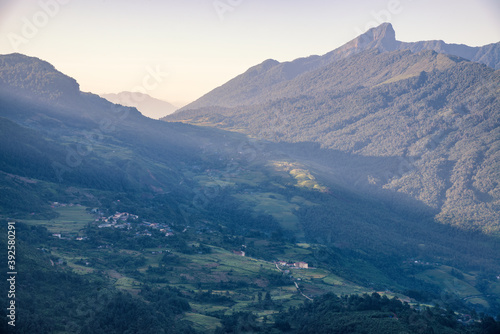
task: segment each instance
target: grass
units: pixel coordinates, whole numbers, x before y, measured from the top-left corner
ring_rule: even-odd
[[[220,250],[214,253],[203,255],[194,255],[189,257],[193,262],[201,264],[212,263],[217,262],[218,266],[213,268],[214,271],[222,271],[227,272],[231,271],[236,274],[245,275],[258,273],[261,269],[273,269],[273,265],[264,261],[261,261],[246,257],[239,256],[226,251]]]
[[[322,279],[322,281],[326,284],[336,286],[342,285],[344,284],[344,280],[343,280],[339,277],[333,274],[330,274]]]
[[[218,308],[228,314],[241,310],[247,310],[253,308],[258,292],[262,290],[256,286],[270,288],[266,280],[261,278],[268,271],[277,271],[274,264],[266,261],[236,255],[226,250],[212,246],[212,254],[175,254],[182,257],[186,264],[182,268],[182,274],[187,278],[179,282],[179,277],[175,275],[175,272],[167,273],[167,277],[170,281],[172,286],[182,286],[194,290],[200,289],[193,282],[212,283],[217,283],[221,281],[243,281],[252,285],[240,289],[228,291],[236,304],[230,308]],[[338,294],[360,294],[372,291],[347,281],[322,268],[313,269],[291,269],[290,274],[296,279],[300,278],[299,284],[309,293],[314,295],[319,293],[330,292]],[[304,297],[298,294],[294,285],[291,282],[289,286],[276,287],[270,290],[273,299],[282,301],[285,307],[295,306],[304,301]],[[301,256],[306,256],[311,254],[313,246],[306,244],[300,244],[301,247],[294,245],[286,247],[286,256],[295,261],[301,260]],[[201,312],[213,309],[211,305],[197,305],[194,309]],[[225,294],[226,290],[220,290],[214,289],[213,293]],[[387,294],[394,297],[392,293]]]
[[[275,270],[274,265],[268,262],[246,257],[239,256],[220,248],[211,246],[212,253],[208,254],[190,254],[190,255],[174,252],[173,253],[180,258],[183,264],[181,274],[177,270],[170,272],[166,272],[165,277],[173,284],[188,284],[196,282],[207,283],[217,283],[221,281],[244,281],[250,283],[261,284],[258,278],[260,270]],[[156,261],[147,255],[149,265],[154,267],[158,266],[159,257]]]
[[[93,268],[85,266],[75,264],[74,262],[80,259],[80,258],[84,258],[86,257],[77,256],[73,254],[69,254],[65,252],[61,252],[60,250],[52,249],[51,252],[52,255],[58,257],[62,259],[66,262],[67,266],[71,268],[75,273],[82,275],[92,273],[95,271]]]
[[[485,300],[479,297],[475,297],[477,298],[471,298],[467,300],[470,304],[482,305],[480,306],[487,308],[491,307],[490,306],[489,303]]]
[[[304,169],[293,169],[289,172],[297,181],[297,186],[305,188],[321,190],[326,190],[326,187],[324,187],[318,184],[315,179],[309,171]]]
[[[441,266],[440,268],[432,269],[427,270],[422,273],[418,274],[417,276],[422,279],[436,284],[446,291],[449,291],[463,298],[470,296],[476,295],[480,295],[481,293],[468,283],[462,280],[460,280],[452,276],[444,269]]]
[[[219,319],[212,317],[196,313],[186,312],[183,319],[191,323],[196,330],[206,333],[207,332],[213,332],[218,326],[222,327]]]
[[[421,72],[417,72],[415,73],[404,73],[393,77],[381,83],[374,86],[375,87],[377,87],[386,84],[393,83],[399,81],[408,79],[414,77],[418,76],[420,73]]]
[[[271,322],[275,309],[264,310],[258,306],[257,299],[258,292],[269,291],[273,299],[285,308],[299,305],[306,299],[297,292],[292,280],[283,286],[274,286],[269,284],[269,280],[277,270],[274,264],[267,261],[236,255],[229,250],[212,245],[210,254],[186,254],[173,252],[180,260],[178,264],[172,264],[171,269],[157,277],[167,279],[157,285],[175,287],[187,293],[212,290],[212,293],[230,296],[235,304],[230,307],[201,302],[192,304],[192,311],[182,319],[190,322],[199,332],[212,332],[220,323],[218,319],[205,315],[215,311],[221,311],[227,315],[239,311],[254,311],[261,321],[266,314]],[[371,293],[375,290],[359,286],[322,268],[290,269],[290,273],[305,294],[314,298],[322,293],[330,292],[340,295]],[[451,275],[452,267],[441,266],[420,273],[420,278],[438,285],[445,291],[450,291],[470,303],[488,307],[488,303],[474,287],[476,280],[476,274],[463,273],[464,279],[460,280]],[[252,201],[255,210],[262,210],[271,214],[283,214],[282,210],[291,212],[303,199],[296,197],[289,203],[284,196],[273,193],[240,194],[246,197],[245,201]],[[31,221],[38,224],[43,223],[49,228],[57,226],[62,233],[74,233],[80,230],[67,223],[73,221],[83,227],[93,218],[82,207],[57,207],[60,216],[56,219],[47,222],[39,221]],[[74,264],[79,259],[99,258],[103,251],[87,251],[85,255],[53,249],[52,254],[65,260],[70,268],[80,274],[89,274],[101,267],[102,263],[94,268]],[[284,245],[284,252],[279,259],[291,262],[302,261],[309,262],[317,246],[313,244],[300,243]],[[122,273],[120,269],[107,271],[112,283],[117,288],[137,295],[140,290],[140,282]],[[144,273],[149,266],[157,267],[163,255],[150,252],[168,249],[168,244],[158,248],[150,248],[139,251],[119,250],[121,256],[145,256],[146,262],[139,270]],[[363,273],[369,281],[378,282],[384,279],[376,268],[362,261],[357,261],[350,264],[351,268]],[[382,293],[391,298],[407,298],[387,291]],[[256,240],[254,244],[265,245],[268,240]],[[230,285],[223,286],[222,282],[233,282],[234,286]],[[500,290],[500,281],[492,289]],[[196,244],[202,241],[196,240],[189,243]],[[64,226],[68,232],[62,232]]]
[[[274,193],[253,193],[251,194],[238,194],[233,196],[245,203],[250,203],[250,205],[256,213],[263,214],[267,214],[271,215],[279,222],[281,227],[286,230],[295,232],[299,238],[303,236],[301,230],[299,219],[295,215],[295,211],[300,207],[296,204],[288,202],[284,196]]]
[[[304,255],[308,255],[312,254],[312,251],[306,248],[300,247],[286,247],[285,252],[285,257],[288,259],[293,260],[297,260],[301,259]]]
[[[319,184],[309,170],[304,169],[302,165],[285,161],[274,161],[270,163],[277,171],[281,171],[288,172],[297,182],[296,186],[311,189],[322,191],[326,191],[327,189],[326,187]]]
[[[476,297],[482,295],[476,288],[469,283],[475,281],[471,275],[464,276],[464,280],[461,280],[453,276],[449,273],[451,271],[451,267],[443,266],[436,268],[427,270],[415,276],[419,278],[439,286],[441,290],[456,295],[460,298],[466,300],[472,304],[479,304],[485,307],[489,307],[488,303],[484,298]]]
[[[216,170],[211,170],[210,175],[206,174],[196,175],[188,171],[184,172],[187,177],[191,177],[201,185],[207,187],[222,187],[220,188],[240,186],[241,187],[257,187],[261,183],[268,181],[268,179],[264,173],[247,170],[240,166],[235,168]]]
[[[492,292],[498,295],[500,295],[500,280],[497,280],[497,282],[490,285],[492,288],[491,287]]]
[[[23,220],[21,221],[29,225],[39,225],[44,226],[52,233],[61,233],[64,237],[64,234],[75,234],[79,232],[88,225],[87,224],[93,221],[92,216],[86,211],[86,207],[80,206],[65,206],[56,208],[55,210],[60,216],[51,220]]]
[[[126,290],[135,289],[140,285],[137,281],[131,278],[127,277],[119,277],[115,283],[115,286],[120,289]]]
[[[198,312],[205,313],[219,311],[226,311],[230,308],[226,306],[216,305],[207,304],[195,303],[190,303],[191,308],[194,312]]]

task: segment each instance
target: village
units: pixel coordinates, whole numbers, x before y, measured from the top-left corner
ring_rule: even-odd
[[[281,260],[277,260],[272,263],[276,265],[277,269],[285,273],[289,273],[289,270],[286,268],[293,269],[291,268],[298,269],[309,269],[309,267],[308,263],[302,261],[294,262],[289,262]],[[232,250],[232,253],[236,255],[245,257],[246,256],[246,252],[244,251]],[[282,269],[278,266],[280,266],[285,269]],[[244,245],[242,245],[242,247],[247,247]],[[310,268],[313,269],[315,268]]]
[[[112,215],[106,216],[97,208],[92,208],[89,213],[94,215],[94,224],[97,224],[97,228],[101,229],[104,228],[110,228],[126,230],[132,230],[134,225],[139,231],[136,232],[136,236],[152,236],[151,230],[156,230],[168,237],[173,236],[174,233],[170,225],[163,223],[153,223],[146,221],[141,221],[138,215],[132,214],[128,212],[116,212]],[[53,237],[60,239],[83,241],[89,239],[85,236],[80,236],[75,233],[52,233]],[[51,203],[51,208],[80,207],[83,205],[77,204],[70,204],[55,202]]]
[[[294,268],[307,269],[309,268],[308,263],[302,261],[291,263],[284,261],[277,261],[274,263],[278,266],[281,266],[287,268]]]

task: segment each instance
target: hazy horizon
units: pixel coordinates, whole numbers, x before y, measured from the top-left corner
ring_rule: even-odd
[[[500,38],[500,3],[490,0],[477,1],[472,3],[465,1],[443,1],[439,2],[402,0],[360,1],[339,4],[325,1],[313,1],[306,4],[296,1],[266,3],[262,1],[226,0],[195,0],[179,3],[171,1],[151,1],[139,3],[134,1],[94,1],[44,0],[29,3],[10,0],[1,0],[0,5],[0,54],[17,52],[43,59],[53,64],[58,70],[75,78],[82,90],[100,94],[133,91],[138,87],[151,96],[182,106],[196,99],[251,67],[269,58],[282,62],[315,54],[322,55],[342,45],[372,27],[386,21],[392,23],[398,40],[409,42],[421,40],[443,40],[448,43],[457,43],[477,46],[498,42]]]

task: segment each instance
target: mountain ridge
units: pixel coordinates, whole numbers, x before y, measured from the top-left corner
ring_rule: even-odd
[[[407,49],[414,53],[425,51],[433,51],[459,57],[484,64],[495,69],[500,69],[500,42],[486,45],[482,47],[473,47],[457,44],[447,44],[443,41],[401,42],[396,40],[394,29],[390,23],[384,23],[371,29],[343,45],[321,56],[314,55],[280,63],[273,59],[269,59],[251,68],[177,111],[181,112],[185,110],[194,109],[209,105],[224,107],[233,107],[244,104],[253,103],[259,98],[261,93],[266,93],[276,85],[292,80],[298,76],[330,64],[355,54],[371,50],[377,50],[381,52],[387,52]]]
[[[35,95],[39,100],[54,101],[63,98],[66,103],[80,94],[79,85],[75,79],[65,75],[59,71],[50,63],[35,57],[31,57],[18,53],[14,53],[0,56],[0,90],[16,96],[25,97],[29,95]]]
[[[500,42],[487,44],[483,46],[473,47],[462,44],[447,43],[441,40],[431,40],[412,42],[405,42],[396,40],[396,34],[394,29],[390,23],[384,23],[371,29],[342,46],[333,51],[334,53],[347,55],[360,52],[369,49],[377,48],[381,51],[409,50],[414,53],[422,51],[428,50],[460,57],[472,61],[482,63],[494,69],[500,69]],[[495,57],[489,57],[485,55],[493,53]]]
[[[413,52],[409,49],[384,51],[384,47],[399,48],[394,42],[392,26],[385,25],[379,30],[371,30],[364,41],[356,40],[340,51],[350,55],[320,67],[299,73],[285,71],[292,63],[267,62],[268,71],[258,65],[163,120],[206,125],[243,132],[256,137],[274,141],[292,143],[305,142],[318,143],[320,147],[363,156],[393,157],[401,160],[398,167],[390,166],[377,170],[368,165],[360,165],[349,171],[340,161],[317,158],[324,169],[343,172],[353,188],[370,189],[372,184],[382,190],[392,189],[396,196],[404,193],[438,210],[437,218],[441,221],[473,229],[477,228],[493,233],[500,231],[498,205],[500,200],[495,167],[499,165],[497,132],[500,125],[500,71],[455,55],[449,55],[430,50]],[[296,60],[303,65],[319,58]]]
[[[40,276],[36,266],[20,261],[24,273],[33,274],[19,276],[20,325],[40,328],[39,315],[48,323],[64,323],[69,332],[86,325],[84,332],[109,331],[109,318],[123,315],[123,311],[102,302],[96,307],[94,302],[99,296],[88,293],[108,287],[123,290],[133,305],[120,298],[117,303],[150,315],[148,323],[169,314],[178,321],[193,302],[193,311],[185,314],[224,323],[224,312],[262,310],[267,317],[302,302],[304,295],[315,299],[330,290],[340,294],[382,291],[396,301],[400,298],[447,307],[454,301],[466,313],[466,306],[498,314],[498,283],[495,276],[499,269],[498,238],[438,223],[426,206],[419,210],[401,205],[401,195],[392,201],[373,196],[365,190],[352,191],[326,178],[327,172],[349,180],[362,165],[382,167],[399,163],[396,156],[364,156],[322,147],[317,143],[275,143],[257,140],[238,133],[180,123],[167,123],[147,118],[134,109],[115,105],[92,94],[79,92],[71,105],[62,94],[48,101],[36,93],[52,87],[57,91],[57,83],[42,80],[29,87],[23,98],[0,91],[0,221],[15,221],[21,255],[34,254],[30,261],[42,261],[46,275]],[[461,87],[450,87],[433,77],[457,68],[492,71],[481,65],[459,60],[457,64],[445,62],[443,69],[377,86],[385,77],[378,78],[368,87],[348,87],[360,101],[371,102],[364,110],[348,109],[349,117],[365,113],[380,116],[373,111],[414,86],[423,89],[414,99],[423,103],[443,103],[433,95],[431,100],[423,97],[434,90],[425,84],[436,82],[456,90],[454,98],[462,93]],[[350,62],[382,58],[373,64],[383,68],[383,63],[409,52],[362,53],[344,61],[346,71]],[[465,135],[471,139],[477,129],[469,122],[480,121],[488,110],[465,110],[458,107],[450,111],[452,118],[473,114],[474,118],[452,134],[471,128]],[[293,108],[293,96],[280,101],[291,118],[299,118],[307,112]],[[17,72],[39,66],[39,59],[18,57]],[[277,260],[309,263],[309,269],[280,268]],[[155,289],[159,285],[187,298],[182,304]],[[412,55],[416,64],[419,59],[450,59],[435,52]],[[394,323],[390,313],[369,313],[368,317]],[[438,119],[432,119],[424,141],[441,125]],[[325,103],[336,99],[319,95],[306,100]],[[271,119],[270,123],[281,136],[291,135]],[[32,313],[24,307],[31,300],[42,313]],[[475,80],[474,72],[457,72],[453,75]],[[397,109],[401,121],[414,110]],[[91,314],[72,312],[77,303],[81,310],[99,310]],[[443,297],[449,286],[455,286],[458,293]],[[317,157],[331,159],[312,169]],[[82,280],[76,277],[95,280],[81,290]],[[184,305],[183,309],[171,314],[171,305]],[[347,141],[354,130],[345,124]],[[447,167],[446,162],[436,164],[440,173]],[[34,78],[53,77],[43,71]],[[122,333],[129,322],[120,321]],[[364,147],[356,142],[355,148],[361,152]],[[474,159],[475,150],[464,159]],[[392,171],[395,176],[400,166],[395,165]],[[68,283],[61,289],[58,279]],[[269,307],[258,307],[266,299]],[[264,288],[269,297],[260,298]],[[222,290],[230,294],[207,293]],[[334,118],[328,125],[339,126]],[[268,110],[265,104],[254,108]],[[137,305],[151,305],[146,310]],[[82,295],[76,299],[71,291]],[[352,313],[342,310],[343,317]],[[458,157],[462,152],[449,152]],[[491,144],[484,137],[484,146]]]
[[[152,97],[150,95],[138,92],[121,91],[123,92],[118,93],[100,94],[99,96],[113,103],[136,108],[144,115],[150,118],[157,119],[164,117],[174,112],[179,108],[166,101]]]

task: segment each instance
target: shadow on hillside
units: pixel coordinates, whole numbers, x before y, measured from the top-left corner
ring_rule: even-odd
[[[333,190],[329,195],[333,197],[338,196],[342,204],[349,208],[342,212],[342,205],[334,208],[317,208],[299,211],[298,214],[303,222],[316,225],[307,227],[310,231],[308,236],[322,243],[331,244],[342,248],[355,249],[384,254],[411,256],[430,259],[441,258],[446,262],[475,269],[495,268],[499,269],[500,254],[496,251],[500,245],[498,238],[486,235],[479,231],[465,230],[438,222],[434,217],[439,211],[404,193],[380,187],[393,177],[400,177],[412,167],[401,157],[371,157],[355,155],[329,149],[322,149],[318,143],[305,142],[292,144],[286,143],[273,143],[268,145],[273,157],[287,158],[306,165],[310,168],[320,181],[325,183]],[[335,201],[324,200],[325,206],[335,205]],[[370,178],[380,181],[370,183]],[[312,217],[323,217],[320,219],[309,219]],[[322,220],[324,225],[318,225]]]

